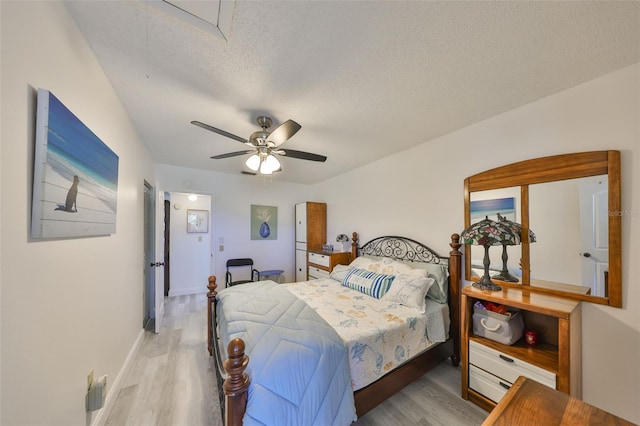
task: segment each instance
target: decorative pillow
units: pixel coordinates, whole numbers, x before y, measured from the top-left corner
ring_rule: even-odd
[[[352,268],[347,274],[342,282],[342,285],[361,292],[375,298],[380,299],[389,289],[396,276],[379,274],[364,269]]]
[[[437,264],[424,262],[398,261],[414,269],[422,269],[427,271],[429,277],[433,278],[436,285],[431,286],[427,294],[428,298],[442,304],[446,304],[448,300],[448,281],[449,273],[447,264]]]
[[[377,273],[379,268],[381,264],[380,259],[365,256],[361,256],[356,258],[348,265],[354,268],[366,270]]]
[[[426,294],[433,285],[435,280],[427,276],[427,271],[422,269],[412,269],[409,273],[397,275],[388,291],[383,295],[382,300],[386,301],[395,302],[414,309],[422,313],[426,313]]]
[[[342,282],[350,270],[354,268],[348,265],[343,265],[337,264],[339,265],[335,265],[330,275],[330,278],[340,282]]]

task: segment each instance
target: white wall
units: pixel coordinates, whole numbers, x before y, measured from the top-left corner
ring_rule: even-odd
[[[640,423],[640,285],[637,279],[640,274],[640,179],[638,174],[640,169],[640,67],[636,64],[587,83],[489,119],[317,185],[315,190],[324,196],[330,207],[328,215],[328,234],[332,235],[352,229],[361,232],[363,242],[382,234],[405,235],[426,243],[444,255],[448,252],[449,235],[463,230],[463,180],[468,176],[502,165],[531,158],[581,151],[614,149],[621,150],[622,166],[622,207],[625,213],[622,220],[623,309],[583,303],[583,397],[585,401],[636,423]]]
[[[80,32],[62,2],[4,2],[0,3],[1,17],[1,122],[1,258],[1,382],[2,386],[0,423],[6,425],[84,425],[95,419],[99,412],[88,415],[84,412],[88,372],[93,368],[97,376],[108,374],[108,389],[112,389],[115,380],[134,344],[141,334],[143,281],[143,180],[154,181],[153,165],[123,107]],[[33,152],[37,87],[50,90],[119,156],[117,230],[113,236],[40,241],[29,240]]]
[[[293,281],[295,276],[295,204],[306,201],[324,201],[315,197],[312,188],[308,186],[274,181],[257,176],[233,175],[167,165],[157,165],[157,178],[167,191],[176,192],[209,194],[213,197],[212,216],[212,236],[214,263],[213,273],[217,276],[219,286],[223,288],[226,270],[225,265],[227,259],[247,257],[253,258],[255,268],[260,269],[281,269],[285,271],[282,282]],[[251,204],[274,206],[278,206],[278,240],[250,240],[250,208]],[[224,239],[224,251],[219,250],[220,237]],[[171,270],[175,267],[173,247],[172,250]],[[202,291],[206,291],[206,277],[201,283]]]
[[[212,250],[211,239],[212,232],[211,221],[211,209],[212,203],[211,196],[199,194],[194,202],[188,199],[189,194],[172,192],[170,206],[170,285],[169,296],[203,293],[207,291],[206,286],[208,278],[212,273],[211,254]],[[191,209],[209,211],[208,233],[187,233],[187,211]]]

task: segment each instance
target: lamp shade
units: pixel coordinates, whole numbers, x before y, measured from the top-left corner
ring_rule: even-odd
[[[248,168],[254,171],[258,171],[261,161],[260,156],[256,154],[252,154],[247,160],[245,164]]]
[[[278,170],[281,166],[280,162],[278,160],[274,155],[270,154],[266,157],[266,158],[264,162],[265,166],[268,167],[271,172]]]
[[[499,223],[505,225],[510,228],[513,233],[521,238],[522,234],[522,225],[518,223],[509,220],[502,216],[498,212],[498,217]],[[532,243],[536,242],[536,236],[533,231],[529,229],[529,242]]]
[[[272,174],[273,170],[267,165],[266,161],[262,161],[262,162],[259,169],[259,173],[263,175],[268,175]]]
[[[516,245],[520,243],[520,239],[519,234],[514,233],[511,228],[501,222],[494,221],[486,217],[486,218],[470,226],[462,232],[461,237],[465,244],[486,246],[509,245]]]

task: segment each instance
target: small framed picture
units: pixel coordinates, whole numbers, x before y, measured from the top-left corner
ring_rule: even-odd
[[[197,210],[187,209],[187,233],[208,233],[209,216],[209,210]]]

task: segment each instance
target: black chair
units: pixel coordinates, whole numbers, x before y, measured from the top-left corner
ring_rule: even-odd
[[[226,285],[227,287],[239,284],[249,283],[250,282],[257,281],[259,278],[259,271],[253,268],[253,260],[250,258],[240,258],[236,259],[229,259],[226,263],[227,270],[226,273]],[[249,267],[251,270],[251,279],[245,280],[238,280],[234,281],[231,274],[230,268],[235,268],[237,267]]]

